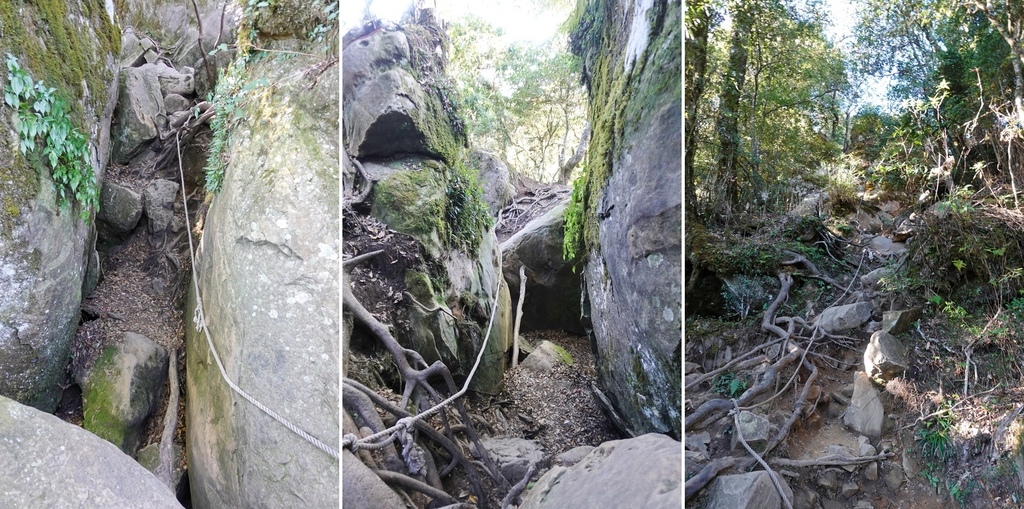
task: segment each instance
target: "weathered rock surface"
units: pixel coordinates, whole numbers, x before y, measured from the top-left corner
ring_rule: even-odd
[[[738,416],[739,425],[738,429],[749,446],[756,450],[761,450],[766,445],[773,435],[772,430],[772,426],[768,419],[763,416],[747,411],[742,411]],[[731,444],[732,450],[742,446],[740,443],[738,434],[734,433]]]
[[[162,396],[167,374],[168,357],[165,350],[142,335],[127,332],[119,345],[108,347],[95,362],[91,371],[79,382],[82,387],[85,429],[114,444],[127,454],[134,455],[140,440],[145,419],[154,411]]]
[[[342,493],[343,491],[342,507],[349,509],[401,508],[405,506],[404,500],[359,459],[348,450],[343,450]]]
[[[172,61],[184,63],[197,70],[197,83],[205,74],[203,52],[200,46],[200,28],[191,2],[184,3],[173,0],[120,0],[116,3],[118,18],[121,26],[134,27],[136,37],[144,43],[148,35],[161,48]],[[219,42],[234,41],[237,27],[242,13],[242,6],[231,2],[227,3],[211,0],[197,0],[195,4],[199,11],[203,44],[206,52],[212,51]],[[215,55],[207,57],[214,73],[230,60],[231,51],[220,51]],[[197,87],[197,94],[201,96],[211,90],[204,76],[202,87]]]
[[[582,307],[592,323],[597,374],[614,411],[622,415],[629,435],[660,431],[681,438],[682,416],[681,386],[681,239],[681,95],[678,88],[664,85],[681,79],[681,6],[677,3],[636,2],[621,0],[606,8],[601,2],[588,2],[584,15],[605,23],[581,24],[570,36],[572,50],[581,57],[590,93],[590,123],[594,127],[589,149],[588,195],[584,199],[584,234],[588,259],[584,273],[588,303]],[[613,18],[593,11],[601,9],[616,13]]]
[[[892,311],[883,313],[882,330],[886,331],[892,334],[900,334],[909,330],[913,323],[920,319],[922,310],[919,308],[913,308],[904,310]]]
[[[0,395],[0,458],[0,493],[5,507],[120,507],[181,508],[174,494],[152,474],[113,445],[78,427],[65,422],[54,416],[20,404]]]
[[[99,230],[101,237],[109,238],[122,236],[131,232],[139,222],[143,211],[142,196],[130,189],[113,182],[104,182],[100,197],[100,210],[97,216]]]
[[[117,112],[111,159],[115,164],[124,164],[146,147],[166,125],[166,116],[160,82],[156,73],[147,71],[143,67],[135,68],[123,68],[120,73],[119,106]]]
[[[575,465],[596,448],[593,446],[579,446],[555,456],[555,464],[559,466],[569,467]]]
[[[0,145],[0,331],[0,394],[49,412],[56,408],[70,355],[70,343],[79,322],[83,285],[89,263],[95,256],[95,232],[92,225],[79,219],[79,206],[74,203],[66,210],[61,210],[49,171],[41,171],[17,150],[15,115],[6,107],[0,118],[0,130],[8,134]],[[98,126],[95,132],[86,133],[94,155],[90,162],[100,185],[109,149],[109,126],[114,100],[114,54],[111,42],[120,36],[108,13],[91,2],[73,0],[47,3],[48,12],[38,3],[6,4],[3,10],[17,9],[18,26],[6,26],[0,39],[0,54],[11,52],[33,79],[59,90],[69,102],[81,105],[81,116],[72,117],[73,124]],[[68,71],[69,58],[74,58],[80,67]],[[45,15],[57,16],[44,21]]]
[[[547,509],[581,507],[631,507],[653,509],[678,509],[682,502],[682,459],[680,443],[667,436],[659,434],[647,434],[631,439],[605,442],[572,467],[555,466],[540,478],[524,498],[520,509]]]
[[[873,333],[864,353],[864,370],[870,377],[886,381],[903,374],[909,367],[906,349],[900,340],[884,330]]]
[[[893,269],[886,267],[880,267],[860,277],[861,284],[867,288],[873,288],[884,278],[891,277],[894,273]]]
[[[247,121],[231,132],[230,166],[226,169],[222,191],[214,198],[205,221],[202,246],[197,261],[198,279],[208,330],[229,377],[250,395],[337,451],[339,426],[338,205],[338,67],[328,68],[314,83],[303,74],[324,58],[297,56],[283,61],[268,59],[253,63],[245,70],[248,80],[264,79],[273,86],[258,96],[239,94],[235,99],[247,112]],[[204,335],[187,326],[187,449],[192,501],[196,508],[237,507],[338,507],[339,462],[232,392],[222,378]],[[197,300],[193,289],[185,315],[192,316]]]
[[[822,311],[818,318],[817,323],[824,330],[828,332],[840,332],[858,327],[866,322],[870,319],[872,311],[871,305],[866,302],[858,302],[858,303],[832,307],[826,309]]]
[[[844,423],[852,429],[871,438],[877,439],[881,433],[884,416],[884,408],[880,399],[880,393],[865,372],[857,372],[855,376],[853,396],[850,404],[844,416]]]
[[[707,497],[707,509],[771,509],[783,507],[781,498],[771,479],[770,474],[764,471],[757,471],[744,474],[740,474],[720,476],[710,485]],[[793,493],[785,479],[780,476],[779,479],[789,499],[793,500]]]
[[[143,193],[144,203],[144,208],[148,221],[147,228],[151,235],[162,233],[169,228],[174,214],[174,207],[177,202],[177,197],[180,186],[177,182],[161,179],[154,179],[146,188]]]
[[[560,346],[547,340],[543,340],[526,358],[521,364],[523,369],[527,369],[543,373],[550,371],[555,364],[562,363],[571,365],[573,360],[569,354]]]
[[[507,164],[497,156],[483,150],[475,149],[470,151],[469,158],[472,167],[477,170],[478,180],[482,186],[484,200],[487,204],[491,216],[496,217],[501,209],[510,204],[515,196],[516,190],[511,180],[511,175]]]
[[[894,242],[887,237],[881,236],[876,236],[869,241],[869,248],[877,254],[881,256],[897,256],[903,254],[906,250],[906,244]]]
[[[582,334],[584,330],[580,318],[581,282],[579,273],[573,271],[579,260],[563,260],[564,218],[567,202],[555,206],[541,216],[531,221],[518,232],[501,244],[504,277],[514,302],[518,302],[520,284],[519,267],[525,265],[527,278],[526,293],[520,331],[560,329]]]
[[[518,438],[482,438],[481,444],[490,456],[501,473],[511,484],[515,484],[525,476],[530,466],[544,467],[545,455],[541,446],[535,441]]]

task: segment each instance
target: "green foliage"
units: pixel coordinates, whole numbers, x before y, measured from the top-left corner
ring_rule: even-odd
[[[87,136],[73,126],[65,101],[56,94],[56,88],[47,87],[42,80],[34,82],[30,75],[21,67],[16,57],[8,53],[6,60],[8,82],[4,90],[4,100],[7,105],[15,109],[17,116],[16,130],[19,136],[19,149],[23,155],[37,150],[37,139],[41,142],[39,148],[44,162],[50,168],[60,207],[66,209],[72,197],[82,206],[78,216],[83,220],[89,220],[91,211],[99,206],[99,194],[90,160]]]
[[[563,39],[558,37],[541,43],[505,42],[502,31],[479,18],[470,17],[450,25],[452,55],[449,70],[462,101],[468,133],[475,145],[500,155],[514,170],[542,181],[550,181],[557,177],[559,167],[576,150],[586,122],[585,92],[579,80],[580,65],[576,57],[569,53]]]
[[[445,217],[449,226],[449,244],[454,245],[461,245],[469,252],[475,254],[483,234],[493,225],[486,203],[482,197],[482,189],[477,179],[475,172],[469,170],[461,160],[453,166],[446,190],[447,202],[445,212]]]
[[[210,122],[212,134],[205,172],[205,189],[208,193],[217,194],[221,189],[226,168],[229,162],[228,154],[229,132],[248,116],[242,105],[248,93],[267,85],[266,79],[244,82],[244,72],[246,57],[240,53],[238,58],[220,73],[212,100],[214,114]]]
[[[323,42],[332,29],[337,25],[338,11],[339,1],[334,1],[326,6],[324,9],[324,13],[326,16],[326,23],[319,23],[308,35],[309,39],[316,42]]]
[[[579,176],[574,182],[570,201],[566,209],[564,223],[563,260],[572,260],[583,253],[583,240],[584,206],[583,202],[586,182],[586,170],[584,169],[583,175]]]
[[[950,432],[953,426],[953,417],[949,411],[924,421],[918,432],[918,439],[921,452],[923,456],[931,456],[944,462],[954,457],[955,452]]]
[[[749,383],[747,379],[740,377],[731,371],[726,371],[716,376],[712,382],[712,391],[730,399],[740,397],[749,387]]]

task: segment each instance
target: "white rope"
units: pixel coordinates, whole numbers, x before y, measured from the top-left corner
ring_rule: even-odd
[[[498,279],[498,291],[494,292],[494,303],[484,340],[475,362],[461,390],[429,409],[414,416],[399,419],[395,425],[387,429],[360,439],[356,439],[355,435],[349,434],[343,436],[342,448],[349,448],[354,451],[362,449],[374,450],[382,448],[389,444],[394,440],[396,432],[403,431],[414,426],[415,422],[432,415],[448,405],[466,393],[474,375],[481,361],[487,345],[497,311],[499,300],[498,294],[503,283],[502,277]],[[373,442],[383,437],[388,437],[380,442]]]
[[[187,233],[191,263],[192,276],[196,299],[196,309],[193,319],[197,329],[203,331],[212,354],[222,377],[231,389],[255,406],[296,434],[303,438],[335,459],[339,459],[339,453],[334,449],[298,427],[248,394],[234,383],[229,378],[218,354],[205,322],[198,280],[194,250],[191,234],[191,223],[189,217],[182,164],[179,137],[176,131],[176,140],[178,156],[179,173],[181,181],[184,210],[187,228]]]

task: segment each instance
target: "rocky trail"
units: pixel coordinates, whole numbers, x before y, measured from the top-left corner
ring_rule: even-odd
[[[882,212],[856,212],[839,221],[849,221],[845,245],[820,254],[817,265],[796,252],[788,252],[773,289],[769,278],[734,278],[722,283],[721,293],[738,317],[747,310],[764,309],[734,321],[695,317],[688,318],[686,366],[686,497],[698,507],[732,507],[746,500],[770,500],[785,507],[766,469],[773,471],[794,508],[907,508],[1016,507],[1023,491],[1016,472],[1019,426],[1015,420],[1024,401],[1016,387],[1019,354],[1001,348],[1000,327],[1012,326],[1012,318],[996,313],[983,328],[967,329],[949,315],[950,306],[919,305],[894,288],[896,270],[912,254],[901,240],[926,237],[928,215],[901,210],[894,204],[885,204]]]

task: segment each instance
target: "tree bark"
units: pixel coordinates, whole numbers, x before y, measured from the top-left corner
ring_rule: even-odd
[[[687,57],[685,60],[686,72],[684,80],[685,86],[684,151],[684,202],[687,217],[698,217],[696,206],[696,192],[693,167],[698,133],[698,107],[705,88],[705,80],[707,64],[707,50],[708,38],[711,25],[711,8],[703,1],[693,7],[692,16],[686,25],[685,52]]]
[[[564,185],[568,184],[572,172],[582,159],[586,151],[591,132],[591,125],[587,123],[575,152],[559,169],[559,174],[557,182]]]
[[[717,167],[719,178],[724,181],[725,197],[729,211],[739,203],[739,185],[737,171],[737,162],[740,150],[740,144],[738,128],[740,102],[745,79],[748,59],[748,50],[747,46],[753,22],[752,7],[748,2],[739,2],[733,16],[733,29],[729,62],[723,81],[719,114],[716,123],[716,130],[719,140],[719,151],[717,159]]]

